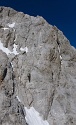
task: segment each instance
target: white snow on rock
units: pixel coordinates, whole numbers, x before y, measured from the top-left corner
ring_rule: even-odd
[[[1,38],[0,41],[0,50],[1,50],[7,54],[7,55],[11,54],[18,55],[19,53],[18,54],[17,50],[18,44],[17,46],[14,42],[13,47],[13,51],[10,51],[8,48],[4,47],[2,41],[1,43]],[[20,50],[27,53],[28,51],[27,45],[25,48],[22,48],[21,46]]]
[[[13,24],[9,24],[8,22],[7,26],[10,26],[8,27],[13,28],[15,26],[15,22],[11,23]]]
[[[22,48],[21,46],[20,50],[27,53],[28,51],[27,45],[25,48]]]
[[[13,53],[13,54],[18,55],[19,54],[16,49],[17,49],[18,45],[14,44]]]
[[[11,53],[11,51],[7,48],[3,46],[3,42],[2,44],[0,39],[0,50],[1,50],[7,54],[7,55]]]
[[[0,39],[0,50],[1,50],[7,54],[7,55],[12,54],[18,55],[19,54],[16,50],[18,45],[14,44],[13,47],[14,45],[13,52],[11,52],[8,48],[4,47],[2,42],[1,41]]]
[[[49,125],[49,124],[45,119],[45,121],[40,117],[38,112],[32,107],[29,109],[26,107],[25,108],[26,116],[25,117],[26,121],[28,124],[29,125]]]
[[[60,58],[62,61],[62,56],[60,54]]]
[[[60,47],[58,45],[58,50],[60,54]]]
[[[19,75],[19,79],[20,81],[20,77]]]
[[[14,67],[12,63],[11,61],[11,63],[12,69]]]
[[[17,96],[15,97],[17,98],[19,102],[21,102],[20,98]]]
[[[4,28],[6,27],[0,29],[3,29],[4,31],[10,28]]]

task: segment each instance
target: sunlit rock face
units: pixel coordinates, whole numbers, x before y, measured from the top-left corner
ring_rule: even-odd
[[[38,16],[36,17],[30,16],[21,12],[18,12],[10,8],[4,7],[0,7],[0,125],[75,125],[76,123],[76,49],[71,46],[68,40],[59,29],[55,26],[49,25],[42,17]]]

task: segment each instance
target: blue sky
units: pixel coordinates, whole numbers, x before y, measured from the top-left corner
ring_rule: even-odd
[[[36,15],[43,16],[47,21],[47,22],[53,25],[56,25],[59,29],[63,31],[64,35],[68,38],[72,46],[73,45],[76,49],[76,0],[0,0],[0,6],[4,6],[11,7],[18,11],[21,11],[25,13],[33,16],[38,16]]]

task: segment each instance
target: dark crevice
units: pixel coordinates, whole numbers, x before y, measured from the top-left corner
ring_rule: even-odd
[[[25,118],[25,114],[23,108],[21,106],[21,113],[24,118]]]
[[[25,124],[28,125],[28,123]]]
[[[12,72],[12,77],[13,83],[12,88],[13,86],[12,91],[11,97],[12,96],[13,96],[15,92],[15,88],[14,77],[13,73]]]
[[[27,76],[30,83],[31,80],[31,74],[29,72]]]
[[[57,41],[58,46],[60,46],[60,43],[58,37],[58,31],[56,31],[57,38],[56,42]]]
[[[52,106],[54,98],[55,93],[55,89],[54,88],[52,95],[50,99],[51,100],[50,103],[51,101],[50,105]]]
[[[19,105],[18,108],[17,112],[19,115],[20,110],[19,112]]]
[[[2,13],[3,9],[2,6],[0,9],[0,13]]]
[[[3,28],[2,24],[1,26],[0,24],[0,28]]]
[[[17,111],[18,115],[21,114],[25,119],[24,107],[23,105],[19,103],[18,106]]]
[[[15,76],[13,71],[13,67],[12,70],[12,74],[13,86],[12,84],[13,88],[12,87],[13,90],[12,95],[11,95],[12,97],[15,92],[15,85],[14,80]],[[10,62],[11,68],[12,66]]]
[[[14,78],[15,78],[13,70],[11,63],[8,63],[8,70],[10,71],[10,75],[9,78],[10,76],[9,83],[7,79],[7,85],[5,87],[5,95],[10,98],[14,95],[15,91],[15,85]],[[3,75],[3,81],[4,79],[7,73],[8,76],[9,75],[7,71],[7,68],[6,68]],[[12,84],[10,85],[11,87],[9,90],[9,84]]]
[[[5,94],[8,98],[9,94],[9,89],[8,91],[5,87]]]
[[[11,106],[11,99],[10,101],[10,108]]]
[[[56,41],[57,43],[59,56],[61,56],[60,53],[61,53],[60,50],[60,43],[58,34],[58,30],[57,27],[54,27],[54,29],[56,33],[57,38]],[[59,82],[61,71],[61,62],[62,60],[60,58],[60,63],[58,75],[58,85],[59,87]]]
[[[11,96],[13,96],[15,92],[15,84],[13,80],[13,86]]]
[[[29,105],[29,107],[32,105],[33,101],[34,100],[32,100]]]
[[[53,27],[56,33],[57,38],[56,40],[58,47],[60,44],[60,42],[58,38],[58,28],[55,26]]]
[[[2,82],[5,78],[7,74],[7,68],[5,68],[3,73],[2,80]]]
[[[11,63],[8,63],[8,68],[11,68],[12,67]]]
[[[54,75],[52,71],[52,82],[53,80],[53,75]]]
[[[8,12],[8,17],[10,14],[10,9]]]
[[[9,33],[6,37],[6,42],[8,43],[12,35],[12,33]]]

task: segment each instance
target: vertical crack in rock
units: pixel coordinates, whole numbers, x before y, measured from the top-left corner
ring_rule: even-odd
[[[49,98],[48,99],[48,107],[46,115],[44,119],[48,119],[48,116],[51,110],[54,98],[55,94],[55,87],[52,91],[51,93],[50,91],[51,94]]]
[[[56,38],[57,36],[56,40],[58,48],[59,57],[60,59],[59,60],[59,64],[60,62],[58,69],[59,67],[58,79],[58,84],[59,86],[59,82],[61,70],[62,61],[61,57],[62,57],[60,53],[61,53],[60,46],[60,42],[58,36],[58,30],[56,26],[54,26],[54,29],[56,33]]]
[[[5,78],[7,74],[7,68],[5,68],[3,72],[2,79],[1,81],[3,81]]]
[[[14,95],[15,90],[15,86],[14,79],[13,69],[11,65],[11,62],[10,64],[9,62],[8,67],[7,75],[10,76],[8,81],[7,77],[6,79],[8,83],[7,82],[6,92],[5,90],[6,95],[10,97]],[[10,88],[9,89],[9,87],[10,87]]]
[[[12,97],[15,92],[15,85],[14,78],[15,78],[12,65],[11,64],[10,62],[11,68],[12,66],[12,76],[13,86],[12,86],[13,88]]]
[[[30,83],[31,80],[31,74],[29,72],[27,76]]]

